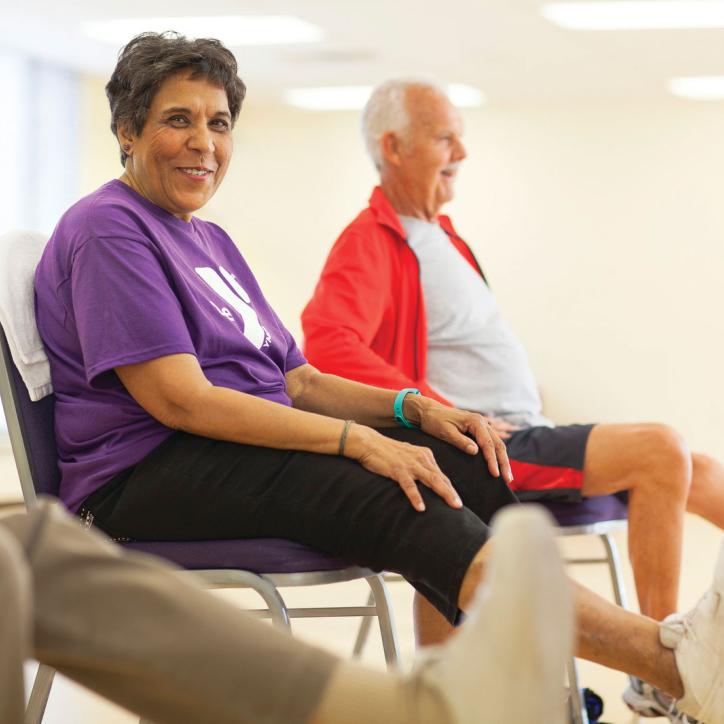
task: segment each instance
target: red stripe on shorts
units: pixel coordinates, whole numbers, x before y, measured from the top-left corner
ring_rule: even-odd
[[[513,460],[510,460],[511,467],[514,479],[510,486],[511,490],[543,490],[566,489],[581,489],[583,481],[583,471],[572,468],[541,465]]]

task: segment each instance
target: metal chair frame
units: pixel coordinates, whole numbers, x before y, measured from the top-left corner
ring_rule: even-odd
[[[291,618],[345,617],[360,617],[370,622],[375,616],[378,620],[386,663],[389,668],[397,666],[399,659],[399,648],[390,598],[381,575],[363,567],[349,566],[339,570],[281,574],[277,573],[258,573],[237,569],[188,570],[188,576],[200,577],[208,588],[246,588],[254,590],[266,604],[266,608],[250,611],[254,615],[270,618],[275,627],[291,631]],[[20,415],[19,387],[28,394],[20,379],[11,357],[4,331],[0,326],[0,397],[5,413],[10,441],[26,506],[28,510],[37,504],[36,489],[44,489],[35,473],[35,469]],[[365,578],[370,588],[369,603],[363,606],[288,608],[278,588],[285,587],[315,586],[356,580]],[[25,724],[40,724],[47,704],[55,672],[52,668],[41,664],[36,675],[26,710]]]
[[[623,608],[627,608],[627,600],[620,559],[617,545],[613,536],[614,532],[627,530],[627,521],[622,519],[604,521],[583,525],[557,527],[556,534],[561,537],[584,536],[597,536],[601,540],[604,550],[604,556],[589,558],[568,558],[564,561],[569,565],[581,565],[604,564],[608,566],[613,594],[616,604]],[[567,670],[570,692],[578,691],[578,696],[570,696],[570,714],[572,724],[589,724],[589,721],[575,657],[569,660]]]

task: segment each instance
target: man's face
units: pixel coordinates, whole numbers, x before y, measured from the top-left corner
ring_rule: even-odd
[[[428,88],[413,87],[407,90],[406,100],[410,123],[408,135],[401,144],[399,164],[397,171],[400,175],[400,180],[410,198],[431,218],[437,216],[441,207],[453,198],[455,180],[459,164],[467,155],[461,140],[463,125],[459,112],[446,97]]]

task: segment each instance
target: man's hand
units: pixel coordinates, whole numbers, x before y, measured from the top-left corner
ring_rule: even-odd
[[[499,418],[488,418],[489,423],[493,429],[502,440],[506,440],[510,438],[512,432],[515,432],[521,428]]]
[[[489,472],[495,477],[501,476],[508,485],[513,479],[505,445],[487,418],[480,414],[444,406],[428,398],[408,394],[404,403],[405,417],[418,423],[423,431],[447,442],[470,454],[476,454],[480,449],[487,463]]]

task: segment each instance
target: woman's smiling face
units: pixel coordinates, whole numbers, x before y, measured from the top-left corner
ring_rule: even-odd
[[[192,79],[189,72],[183,71],[166,79],[153,98],[142,133],[136,137],[125,129],[119,129],[119,139],[122,145],[130,144],[123,181],[155,204],[186,221],[212,197],[225,175],[233,150],[230,114],[225,90],[202,77]]]

